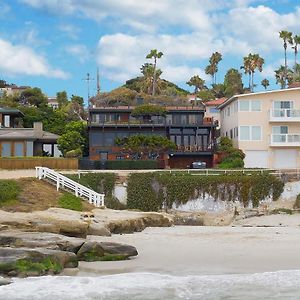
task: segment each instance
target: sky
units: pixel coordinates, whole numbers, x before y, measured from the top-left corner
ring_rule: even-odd
[[[265,60],[264,71],[255,75],[256,91],[264,89],[260,86],[261,79],[268,78],[272,89],[279,88],[275,83],[274,72],[284,61],[283,45],[277,32],[287,30],[300,35],[300,0],[150,0],[0,0],[0,78],[10,83],[40,87],[47,96],[55,96],[56,92],[66,90],[69,96],[73,94],[87,98],[87,83],[83,80],[89,72],[93,79],[90,84],[91,95],[96,94],[96,71],[99,66],[101,81],[101,91],[109,91],[123,84],[129,79],[139,75],[141,65],[147,61],[146,56],[151,49],[157,49],[165,54],[157,63],[163,72],[161,77],[171,81],[186,89],[192,90],[186,83],[192,75],[198,75],[206,80],[207,87],[211,85],[211,79],[204,71],[211,54],[216,51],[222,53],[223,59],[220,63],[216,81],[222,82],[226,71],[232,67],[239,69],[243,61],[243,57],[251,53],[259,53]],[[288,48],[288,61],[291,68],[293,63],[293,50]],[[247,86],[247,78],[244,74],[244,82]]]

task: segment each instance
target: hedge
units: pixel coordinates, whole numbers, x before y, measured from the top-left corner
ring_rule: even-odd
[[[134,161],[130,160],[109,160],[105,162],[106,169],[120,170],[143,169],[157,169],[159,168],[159,164],[157,160],[138,160]]]
[[[172,208],[174,203],[177,205],[183,204],[192,199],[209,194],[216,200],[229,201],[239,200],[245,206],[252,204],[254,208],[260,204],[258,203],[270,195],[273,200],[277,200],[282,193],[284,184],[274,176],[269,174],[255,174],[250,176],[238,174],[234,175],[203,176],[199,175],[193,175],[185,173],[178,173],[172,174],[156,172],[157,173],[134,173],[129,176],[128,185],[127,194],[128,192],[127,205],[129,209],[139,209],[143,211],[157,211],[163,208]]]

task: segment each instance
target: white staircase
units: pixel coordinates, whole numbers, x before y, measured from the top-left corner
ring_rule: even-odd
[[[83,198],[89,201],[89,203],[95,205],[93,206],[99,207],[104,206],[104,194],[100,194],[88,188],[53,170],[45,167],[36,167],[36,178],[40,179],[49,179],[51,183],[56,184],[57,191],[60,188],[66,188],[74,192],[75,196]]]

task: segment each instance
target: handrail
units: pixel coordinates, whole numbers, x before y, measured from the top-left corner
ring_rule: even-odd
[[[75,193],[75,196],[84,198],[88,200],[90,204],[92,204],[97,207],[105,206],[104,205],[104,194],[100,194],[86,187],[55,171],[45,167],[36,167],[36,178],[40,179],[46,179],[46,178],[50,179],[54,184],[55,181],[57,190],[59,190],[59,188],[67,188]]]

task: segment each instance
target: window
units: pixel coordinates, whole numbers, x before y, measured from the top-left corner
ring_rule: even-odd
[[[233,136],[233,131],[234,130],[230,129],[230,137],[232,140]]]
[[[259,100],[255,100],[251,101],[251,111],[261,111],[261,101]]]
[[[4,118],[4,127],[10,127],[10,116],[9,115],[5,115]]]
[[[230,116],[230,107],[231,106],[227,107],[227,114],[225,115]]]
[[[288,126],[273,126],[272,129],[272,133],[275,134],[288,134]]]
[[[19,157],[24,156],[24,144],[21,142],[16,142],[14,146],[14,156],[15,156]]]
[[[33,143],[32,141],[28,141],[26,144],[26,156],[33,156]]]
[[[213,107],[211,107],[210,109],[209,107],[209,112],[212,113],[219,113],[219,110],[217,108]]]
[[[260,141],[262,138],[262,131],[261,126],[240,126],[239,134],[241,142],[242,141]]]
[[[274,101],[274,104],[273,102],[274,109],[290,109],[294,107],[294,105],[293,101]]]
[[[257,141],[261,140],[261,126],[252,126],[251,129],[251,140],[253,140]]]
[[[239,111],[249,111],[249,101],[247,100],[242,100],[244,101],[239,100]]]
[[[250,140],[250,126],[240,126],[240,140],[242,141],[246,141]]]
[[[10,157],[11,155],[11,143],[3,143],[2,141],[1,150],[1,156],[4,157]]]

